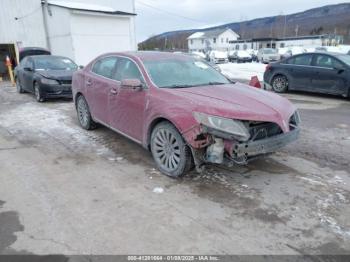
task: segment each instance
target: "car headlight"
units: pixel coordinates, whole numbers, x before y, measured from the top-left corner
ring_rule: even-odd
[[[232,119],[209,115],[203,113],[195,112],[193,114],[195,119],[201,124],[208,127],[221,131],[234,135],[238,140],[243,141],[248,141],[250,137],[250,135],[249,131],[246,127],[241,121]]]
[[[49,85],[58,85],[59,83],[57,80],[45,78],[42,78],[41,81],[41,83]]]

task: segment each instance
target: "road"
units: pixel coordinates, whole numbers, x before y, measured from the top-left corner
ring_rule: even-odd
[[[350,163],[350,102],[346,99],[293,93],[284,95],[299,107],[302,119],[302,132],[299,141],[272,156],[258,160],[245,167],[222,168],[211,166],[202,174],[193,172],[182,179],[171,179],[162,175],[156,170],[150,153],[131,141],[103,127],[93,131],[85,131],[79,127],[72,102],[59,100],[38,104],[30,94],[17,94],[14,88],[2,83],[0,90],[0,254],[136,254],[350,254]]]

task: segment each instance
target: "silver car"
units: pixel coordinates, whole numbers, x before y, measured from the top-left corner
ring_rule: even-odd
[[[280,56],[277,50],[272,48],[263,48],[259,50],[257,56],[258,61],[264,63],[268,63],[280,60]]]

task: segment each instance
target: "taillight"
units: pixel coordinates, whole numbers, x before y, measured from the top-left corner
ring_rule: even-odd
[[[269,64],[268,64],[265,69],[265,71],[271,71],[269,70],[273,67]]]

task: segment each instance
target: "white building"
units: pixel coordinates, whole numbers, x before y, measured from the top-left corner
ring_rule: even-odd
[[[85,65],[95,57],[106,52],[116,51],[137,50],[135,31],[135,0],[125,0],[121,1],[109,0],[72,0],[68,1],[50,0],[45,1],[37,0],[2,0],[0,11],[0,62],[2,61],[5,54],[18,57],[18,49],[31,46],[48,48],[55,55],[61,55],[69,57],[77,62],[78,64]]]
[[[282,48],[289,47],[298,46],[306,48],[309,47],[332,46],[336,46],[343,43],[343,36],[337,35],[312,35],[310,36],[289,37],[281,38],[260,38],[241,40],[230,41],[231,46],[230,49],[233,50],[241,50],[252,49],[257,50],[263,48]]]
[[[188,37],[188,48],[190,52],[205,52],[211,50],[218,50],[225,51],[229,50],[230,46],[230,42],[238,39],[239,35],[230,29],[227,28],[223,29],[217,29],[208,31],[198,32],[193,34]]]

